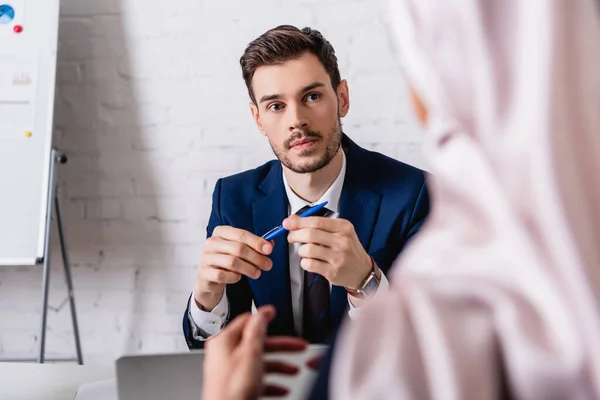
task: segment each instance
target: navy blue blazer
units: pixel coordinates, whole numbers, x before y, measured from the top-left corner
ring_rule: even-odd
[[[342,145],[346,155],[346,174],[340,199],[339,216],[351,222],[363,247],[373,258],[386,276],[392,263],[410,238],[417,232],[429,212],[429,200],[423,171],[381,154],[363,149],[344,135]],[[214,189],[212,209],[207,228],[207,237],[211,236],[215,226],[227,225],[246,230],[260,236],[281,223],[288,215],[288,201],[283,182],[281,163],[276,159],[257,168],[218,180]],[[272,270],[261,274],[257,280],[244,277],[238,282],[227,286],[226,291],[229,302],[229,322],[241,313],[251,311],[252,300],[257,307],[270,304],[276,308],[277,313],[268,330],[268,335],[284,335],[295,336],[290,285],[288,246],[286,234],[275,238],[274,248],[270,256],[273,262]],[[331,294],[332,333],[337,328],[348,309],[347,293],[344,288],[333,285]],[[202,348],[204,342],[193,339],[186,308],[183,320],[183,330],[189,349]]]

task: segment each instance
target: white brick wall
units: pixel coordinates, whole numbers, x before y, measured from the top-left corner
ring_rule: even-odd
[[[248,98],[239,67],[239,58],[246,44],[267,29],[283,23],[317,28],[333,43],[338,55],[342,75],[350,81],[351,109],[343,129],[360,144],[421,167],[420,134],[409,107],[406,90],[380,20],[386,11],[384,0],[295,0],[228,1],[182,0],[173,3],[154,0],[62,0],[56,104],[56,145],[67,152],[70,162],[60,170],[64,199],[63,203],[85,359],[89,362],[110,362],[123,353],[183,350],[186,346],[181,334],[181,318],[192,284],[205,233],[214,183],[219,177],[257,166],[273,157],[267,142],[254,127],[247,105]],[[41,291],[41,267],[0,269],[0,357],[34,357],[37,346]],[[52,275],[47,356],[68,357],[74,354],[71,325],[60,258],[55,253]]]

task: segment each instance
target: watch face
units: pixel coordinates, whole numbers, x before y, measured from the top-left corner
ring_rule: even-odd
[[[369,279],[367,283],[365,285],[362,291],[363,291],[367,298],[371,297],[376,291],[379,285],[379,284],[374,274],[372,274]]]

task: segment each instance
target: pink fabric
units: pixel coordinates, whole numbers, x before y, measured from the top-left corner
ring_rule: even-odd
[[[433,177],[429,182],[432,198],[432,211],[425,227],[396,262],[390,290],[360,321],[345,324],[334,358],[331,395],[335,399],[494,399],[507,391],[517,399],[600,399],[600,37],[598,4],[593,0],[392,0],[392,26],[407,79],[428,107],[429,117],[424,149]]]

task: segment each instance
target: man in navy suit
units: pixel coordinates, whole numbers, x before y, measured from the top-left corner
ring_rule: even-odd
[[[269,335],[290,335],[303,337],[312,343],[324,343],[347,313],[351,318],[361,311],[361,306],[388,287],[386,275],[393,261],[422,224],[428,212],[429,201],[423,172],[406,164],[360,147],[342,132],[341,119],[347,115],[350,103],[347,81],[341,79],[334,50],[317,30],[281,26],[268,31],[248,45],[240,61],[245,82],[251,99],[250,110],[259,130],[268,140],[277,158],[255,169],[221,179],[216,184],[206,240],[199,264],[196,282],[183,319],[183,329],[189,348],[202,348],[205,340],[218,333],[228,321],[256,306],[271,304],[276,308],[276,316],[269,326]],[[328,201],[322,215],[302,218],[295,215],[310,205]],[[260,237],[283,222],[288,232],[270,242]]]

